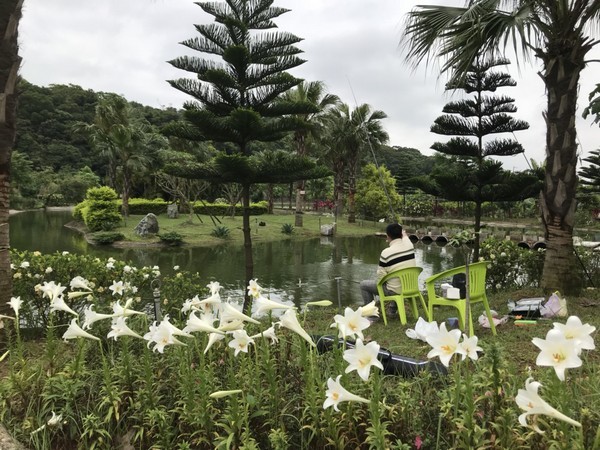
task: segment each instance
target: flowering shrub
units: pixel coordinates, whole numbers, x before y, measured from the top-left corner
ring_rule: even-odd
[[[542,273],[545,250],[531,250],[522,248],[512,241],[493,237],[487,239],[480,244],[480,259],[490,261],[487,272],[486,279],[489,289],[493,291],[518,288],[529,286],[530,287],[537,287]]]
[[[594,327],[573,316],[548,331],[545,339],[534,337],[530,343],[541,350],[534,368],[524,373],[507,369],[502,341],[481,342],[477,337],[446,329],[445,324],[418,328],[414,333],[430,347],[419,347],[424,357],[437,358],[448,368],[448,376],[424,372],[411,380],[385,374],[391,354],[370,338],[371,317],[379,313],[374,303],[333,316],[332,328],[341,344],[319,354],[315,335],[309,334],[294,305],[267,299],[256,279],[250,282],[247,293],[254,298],[254,313],[249,317],[223,298],[219,282],[211,282],[205,289],[187,281],[193,275],[177,271],[173,278],[161,277],[168,315],[157,321],[129,296],[135,286],[132,280],[143,282],[158,276],[156,268],[135,269],[117,261],[91,259],[85,273],[59,283],[68,272],[45,264],[64,257],[64,265],[74,264],[73,255],[28,255],[14,262],[24,294],[10,300],[15,317],[0,317],[2,342],[9,342],[0,359],[0,420],[16,438],[34,449],[75,448],[100,450],[123,447],[175,449],[254,448],[356,448],[360,449],[495,448],[499,449],[596,448],[600,441],[600,408],[597,363],[591,365],[587,353],[595,349]],[[48,326],[42,347],[23,340],[20,327],[22,315],[32,301],[47,310]],[[308,308],[332,306],[329,301],[307,303],[304,318]],[[24,286],[39,281],[39,268],[46,266],[38,288]],[[286,311],[276,319],[272,311]]]

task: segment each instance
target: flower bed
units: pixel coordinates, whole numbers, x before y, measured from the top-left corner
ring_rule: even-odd
[[[587,353],[594,349],[595,328],[574,317],[559,322],[531,343],[541,350],[536,361],[530,361],[531,372],[516,373],[507,363],[501,345],[489,335],[480,340],[439,325],[413,331],[411,335],[429,344],[421,357],[438,360],[448,368],[448,376],[425,371],[409,379],[382,374],[381,346],[370,337],[373,326],[368,318],[378,314],[375,304],[335,314],[328,301],[315,302],[298,311],[294,305],[272,302],[255,280],[248,288],[255,300],[252,316],[243,315],[216,282],[200,288],[191,274],[178,271],[171,278],[162,277],[156,268],[134,268],[122,262],[61,254],[13,253],[15,296],[11,302],[16,319],[5,318],[1,335],[9,349],[0,353],[0,420],[18,440],[35,449],[111,449],[128,445],[142,449],[258,448],[262,449],[367,448],[411,449],[416,448],[592,448],[599,443],[600,404],[597,360],[589,363]],[[354,344],[320,353],[315,349],[315,334],[333,334]],[[155,320],[151,299],[152,280],[161,277],[161,318]],[[331,313],[325,326],[308,328],[312,314]]]

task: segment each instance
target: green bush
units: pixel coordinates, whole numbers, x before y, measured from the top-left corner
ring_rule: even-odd
[[[86,193],[86,199],[92,201],[101,201],[112,202],[117,200],[118,196],[114,189],[106,186],[101,187],[97,187],[88,189]]]
[[[169,231],[171,232],[162,233],[158,235],[161,241],[162,242],[172,246],[177,246],[182,244],[183,243],[183,239],[182,235],[174,231]]]
[[[117,241],[125,239],[125,235],[119,232],[109,231],[100,231],[92,234],[91,236],[94,241],[98,244],[103,245],[108,245],[113,243]]]
[[[230,229],[225,226],[218,226],[212,230],[211,235],[211,236],[216,237],[221,239],[225,239],[229,238],[230,234]]]
[[[290,235],[293,234],[294,230],[294,226],[288,223],[284,223],[281,228],[281,232],[284,234]]]
[[[198,201],[194,203],[194,211],[199,214],[219,216],[225,216],[231,213],[231,205],[223,203],[203,203]],[[268,210],[268,205],[266,201],[259,202],[250,204],[249,211],[250,209],[250,215],[259,215],[266,214]],[[236,216],[242,215],[243,211],[242,207],[239,204],[236,208]]]
[[[87,213],[89,206],[87,200],[84,200],[76,205],[74,208],[73,213],[73,217],[75,220],[84,221],[84,218]]]
[[[116,192],[112,189],[107,187],[101,187],[99,188],[92,188],[88,189],[86,197],[87,203],[87,210],[85,207],[82,211],[83,218],[86,225],[91,232],[100,231],[109,231],[115,228],[121,220],[121,216],[118,210],[118,206],[116,202],[117,196]]]
[[[151,213],[158,215],[166,213],[169,202],[159,198],[150,200],[142,198],[130,198],[129,201],[129,213],[133,215],[145,215]]]

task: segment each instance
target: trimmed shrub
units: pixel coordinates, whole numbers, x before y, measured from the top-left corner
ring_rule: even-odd
[[[204,203],[196,201],[198,202],[194,202],[194,211],[199,214],[219,216],[223,216],[231,214],[231,205],[224,203]],[[264,201],[250,204],[250,215],[260,215],[268,213],[268,203]],[[238,216],[242,215],[243,211],[242,207],[238,205],[235,212],[237,217]]]
[[[112,189],[107,187],[102,187],[98,188],[90,188],[87,192],[86,197],[88,208],[82,212],[84,221],[90,231],[109,231],[115,228],[121,220],[121,216],[118,210],[118,206],[116,202],[117,196],[116,192]]]
[[[166,213],[169,202],[159,198],[150,200],[142,198],[133,198],[129,200],[129,213],[133,215],[145,215],[151,213],[158,215]]]
[[[174,231],[170,231],[170,232],[163,233],[158,235],[161,241],[162,242],[169,245],[174,246],[178,246],[182,244],[183,243],[183,239],[182,235]]]

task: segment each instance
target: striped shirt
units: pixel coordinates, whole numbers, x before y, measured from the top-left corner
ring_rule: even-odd
[[[389,247],[385,248],[381,253],[377,274],[377,279],[379,280],[389,273],[401,269],[416,266],[414,246],[408,237],[404,234],[403,238],[394,239],[389,243]],[[397,293],[401,292],[401,284],[399,278],[391,278],[386,284],[387,288]]]

